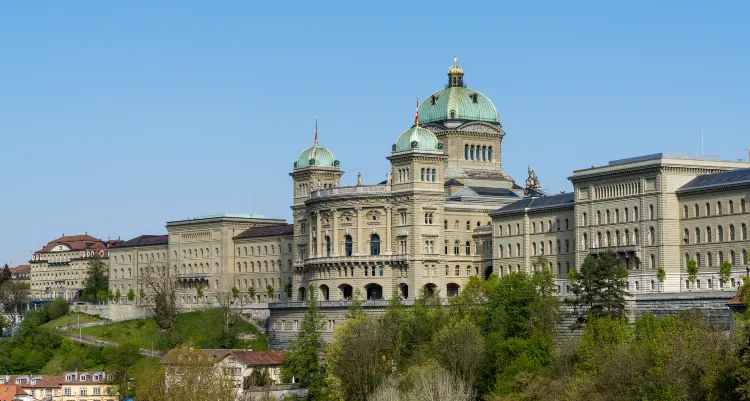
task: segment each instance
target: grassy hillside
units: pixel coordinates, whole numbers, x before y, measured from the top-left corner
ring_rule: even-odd
[[[42,325],[43,328],[55,329],[58,327],[64,327],[68,326],[77,325],[80,318],[80,324],[91,323],[96,322],[104,320],[98,316],[91,315],[83,313],[72,312],[59,318],[50,321]]]
[[[159,333],[158,327],[153,319],[146,318],[113,323],[105,325],[90,327],[82,329],[83,335],[107,341],[111,341],[122,344],[128,342],[136,343],[141,348],[167,351],[168,347],[163,335]],[[186,313],[178,315],[178,337],[181,343],[191,343],[201,348],[220,348],[220,340],[222,325],[222,318],[220,310],[205,310]],[[244,336],[256,336],[255,340],[237,340],[231,347],[236,348],[243,348],[251,344],[257,350],[267,349],[267,341],[265,335],[259,334],[255,326],[241,319],[237,326],[240,339]]]

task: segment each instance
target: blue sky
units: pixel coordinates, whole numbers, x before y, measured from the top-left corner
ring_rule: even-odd
[[[391,143],[412,123],[415,96],[425,97],[443,87],[454,54],[466,73],[466,82],[492,99],[507,133],[502,147],[504,169],[520,182],[525,181],[527,165],[535,169],[544,188],[554,192],[572,189],[567,178],[573,171],[613,159],[658,152],[700,153],[701,126],[705,133],[705,153],[720,152],[727,159],[746,157],[746,153],[730,151],[750,146],[747,118],[750,107],[750,2],[633,1],[629,2],[402,2],[257,2],[239,1],[21,2],[0,2],[0,147],[3,167],[0,176],[0,262],[8,261],[57,236],[87,232],[104,239],[165,232],[165,222],[216,213],[257,213],[289,219],[292,184],[288,173],[300,152],[311,145],[315,117],[319,118],[320,143],[333,151],[346,172],[341,185],[353,185],[360,170],[366,184],[384,180]]]

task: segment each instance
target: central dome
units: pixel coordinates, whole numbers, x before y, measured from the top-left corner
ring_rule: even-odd
[[[448,74],[449,82],[445,89],[434,93],[426,98],[419,106],[419,123],[424,124],[434,122],[454,120],[473,121],[480,121],[492,123],[499,123],[498,113],[494,105],[486,96],[475,90],[465,86],[463,81],[464,73],[463,69],[457,65],[457,61],[454,57],[454,64],[449,70]]]
[[[339,163],[335,158],[332,152],[326,148],[319,146],[316,140],[313,147],[307,149],[301,153],[294,165],[295,168],[303,168],[312,166],[321,167],[338,167]]]

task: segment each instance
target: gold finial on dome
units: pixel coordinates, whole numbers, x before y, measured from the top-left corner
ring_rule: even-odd
[[[457,63],[457,58],[458,57],[454,56],[454,65],[450,67],[448,72],[449,80],[449,87],[463,87],[463,78],[464,72],[462,68]]]

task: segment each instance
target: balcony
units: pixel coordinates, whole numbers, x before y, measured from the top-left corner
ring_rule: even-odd
[[[389,262],[402,262],[406,260],[406,255],[378,255],[376,256],[366,255],[360,256],[334,256],[316,257],[305,259],[304,265],[319,264],[379,264]]]
[[[208,274],[206,273],[184,273],[180,274],[176,274],[175,277],[180,280],[192,279],[197,280],[207,280],[208,278]]]
[[[590,251],[593,254],[601,254],[609,250],[610,250],[616,253],[634,253],[636,250],[636,245],[618,245],[620,246],[603,247],[591,248]]]
[[[367,185],[365,186],[341,187],[313,191],[311,194],[311,199],[323,198],[326,197],[348,195],[361,195],[384,194],[389,194],[391,191],[391,185]]]

